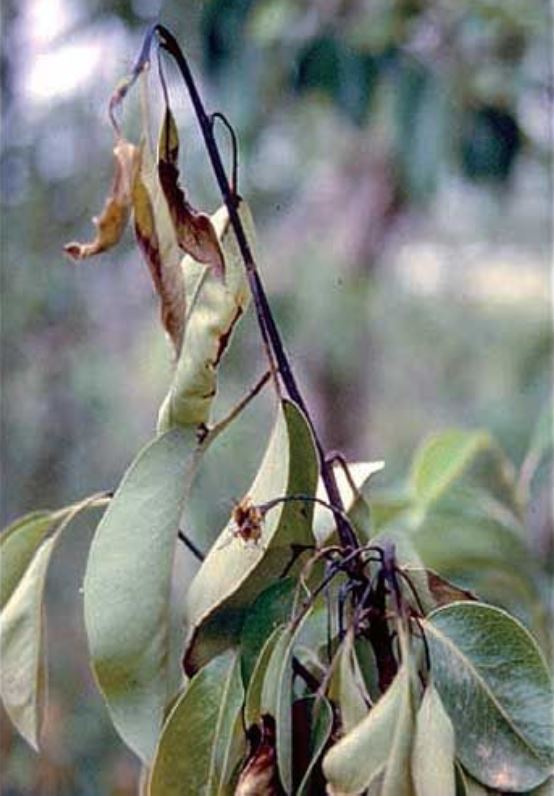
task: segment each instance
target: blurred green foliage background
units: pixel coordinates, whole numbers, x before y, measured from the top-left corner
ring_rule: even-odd
[[[112,135],[106,112],[111,89],[130,69],[148,23],[159,14],[187,50],[210,108],[227,114],[240,138],[240,191],[251,203],[259,230],[262,271],[298,375],[327,447],[341,449],[350,459],[386,459],[381,484],[391,485],[403,477],[416,444],[428,433],[451,425],[490,429],[517,466],[522,461],[538,417],[549,398],[552,335],[548,285],[551,250],[551,23],[547,2],[518,0],[207,0],[192,3],[84,0],[8,0],[3,7],[2,56],[3,119],[1,144],[3,521],[33,508],[59,506],[98,489],[112,489],[139,447],[152,436],[158,406],[170,381],[171,362],[149,276],[128,232],[123,246],[102,257],[75,266],[61,255],[64,242],[91,236],[90,216],[100,211],[111,177]],[[92,525],[82,524],[66,539],[52,579],[49,648],[54,667],[43,757],[40,761],[3,724],[4,794],[123,794],[135,792],[136,766],[116,739],[90,678],[80,614],[79,588]],[[249,479],[265,442],[271,403],[263,399],[246,414],[207,462],[191,516],[197,542],[213,538]],[[186,97],[168,64],[169,87],[183,142],[182,175],[194,205],[212,211],[219,201]],[[222,371],[220,409],[222,414],[255,379],[264,367],[254,321],[245,321]],[[530,545],[551,565],[549,471],[542,467],[532,483]],[[131,137],[139,128],[136,96],[125,111],[125,127]]]

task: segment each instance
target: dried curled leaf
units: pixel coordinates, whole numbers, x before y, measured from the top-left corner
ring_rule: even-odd
[[[178,355],[181,349],[183,341],[186,307],[186,296],[184,279],[181,265],[182,253],[179,247],[165,198],[159,182],[156,168],[147,146],[143,145],[140,151],[140,164],[135,177],[133,188],[133,205],[135,233],[138,245],[149,268],[154,285],[160,299],[162,323],[172,342]]]
[[[195,210],[187,200],[179,182],[178,157],[179,151],[179,141],[177,129],[171,111],[167,107],[160,134],[158,149],[158,171],[160,183],[166,199],[179,246],[186,253],[192,256],[196,261],[210,266],[218,278],[223,279],[225,266],[223,255],[215,230],[209,217]]]
[[[196,426],[209,421],[211,407],[217,390],[217,370],[230,341],[234,328],[246,310],[250,299],[249,286],[236,236],[231,226],[226,206],[222,206],[211,218],[225,255],[226,266],[226,278],[224,284],[217,278],[212,269],[198,262],[190,255],[182,258],[182,271],[185,284],[187,311],[185,334],[172,384],[160,410],[158,421],[158,431],[162,432],[174,426]],[[245,202],[241,201],[238,211],[250,245],[255,251],[255,236],[253,222],[249,209]]]
[[[114,148],[115,164],[115,172],[112,188],[100,216],[92,219],[97,229],[96,238],[90,243],[71,242],[64,247],[64,251],[76,260],[81,260],[100,253],[109,249],[118,243],[122,235],[131,211],[133,185],[139,161],[139,152],[136,146],[121,137]]]

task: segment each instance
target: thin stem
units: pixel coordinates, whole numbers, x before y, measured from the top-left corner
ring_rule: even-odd
[[[354,529],[348,516],[344,510],[333,505],[327,501],[317,497],[309,495],[288,495],[272,499],[259,506],[260,509],[264,514],[271,509],[280,504],[290,502],[301,502],[319,505],[327,509],[337,518],[341,518],[351,529],[354,534]]]
[[[231,139],[231,180],[230,185],[232,193],[236,195],[238,192],[238,141],[236,133],[233,127],[227,118],[223,113],[218,111],[211,114],[212,124],[219,120],[225,127]]]
[[[264,341],[268,343],[275,356],[281,377],[290,397],[302,410],[311,429],[319,457],[322,478],[331,504],[343,510],[343,505],[332,467],[327,464],[323,447],[295,379],[276,324],[240,218],[237,211],[237,200],[231,189],[214,135],[213,128],[210,118],[206,112],[187,61],[178,43],[171,33],[163,25],[156,25],[156,31],[160,39],[160,45],[171,54],[175,60],[188,91],[204,140],[209,158],[220,190],[228,210],[229,216],[243,260],[253,298],[261,334]],[[355,534],[342,517],[336,516],[337,532],[344,548],[356,548],[358,543]]]
[[[189,538],[182,530],[178,530],[178,536],[179,540],[187,547],[200,562],[204,561],[206,555],[200,551],[200,550]]]
[[[235,407],[233,407],[227,416],[210,428],[206,429],[205,436],[209,438],[210,443],[224,431],[259,393],[271,377],[271,371],[266,371],[263,375]]]

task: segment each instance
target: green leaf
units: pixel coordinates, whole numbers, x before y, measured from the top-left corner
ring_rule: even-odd
[[[0,609],[3,609],[25,572],[42,541],[56,523],[57,517],[53,512],[41,511],[29,514],[17,520],[5,529],[0,536],[0,570],[2,574],[0,581]]]
[[[262,694],[268,666],[270,662],[276,645],[285,631],[287,627],[283,625],[277,627],[266,640],[259,654],[254,668],[249,680],[245,701],[244,716],[245,725],[247,729],[253,725],[259,723],[262,715]]]
[[[291,707],[293,696],[292,688],[293,674],[293,657],[297,649],[320,635],[318,603],[310,608],[295,624],[285,627],[281,633],[276,630],[276,639],[267,665],[260,698],[260,714],[273,716],[275,723],[275,740],[278,769],[281,782],[286,793],[292,793],[292,722]]]
[[[260,652],[266,640],[278,625],[287,622],[291,615],[296,586],[296,582],[292,577],[274,582],[269,588],[262,592],[252,605],[246,618],[240,640],[242,673],[245,684],[249,682]]]
[[[399,796],[410,793],[409,774],[409,751],[414,718],[411,697],[410,674],[407,665],[401,665],[390,687],[362,721],[335,744],[326,754],[323,761],[323,771],[333,791],[344,796],[354,795],[374,785],[378,777],[383,776],[383,793]],[[397,791],[391,789],[399,786]]]
[[[330,737],[333,726],[333,712],[330,704],[325,698],[307,697],[311,706],[310,716],[311,720],[310,747],[310,761],[298,788],[296,791],[296,796],[309,796],[311,784],[310,781],[316,766]]]
[[[243,751],[243,745],[237,742],[238,721],[244,697],[244,692],[241,680],[239,659],[236,653],[229,651],[214,659],[193,678],[171,712],[164,727],[157,749],[150,776],[149,793],[153,796],[196,796],[201,793],[207,796],[219,796],[233,793],[232,782],[234,772]]]
[[[277,760],[280,779],[286,793],[292,793],[292,720],[291,713],[292,691],[292,659],[294,646],[298,634],[288,626],[278,638],[273,649],[267,668],[262,689],[260,704],[261,713],[273,716],[275,720]]]
[[[492,440],[486,432],[468,432],[454,429],[434,435],[424,443],[416,453],[412,466],[410,479],[413,496],[421,507],[426,508],[439,498],[460,476],[478,454],[492,445]]]
[[[367,714],[371,705],[371,701],[365,685],[364,678],[357,659],[353,632],[349,631],[345,637],[338,653],[337,668],[332,677],[328,696],[339,706],[342,725],[346,733],[355,727]]]
[[[0,677],[0,694],[7,712],[17,729],[33,748],[38,749],[40,731],[44,709],[46,686],[46,672],[44,646],[45,621],[43,608],[45,583],[52,553],[66,527],[81,511],[104,503],[104,499],[96,494],[85,500],[55,512],[36,512],[15,522],[5,531],[0,544],[0,556],[3,602],[0,617],[0,655],[2,662]],[[57,529],[47,539],[43,537],[53,529]]]
[[[553,755],[552,740],[554,736],[552,686],[546,664],[532,637],[521,625],[502,610],[478,603],[464,602],[451,604],[432,613],[423,622],[430,653],[433,680],[456,729],[457,756],[470,773],[485,785],[502,790],[517,791],[531,788],[541,783],[548,776]]]
[[[34,555],[44,538],[69,517],[73,517],[83,509],[103,507],[110,500],[100,493],[55,511],[36,511],[19,518],[3,530],[0,536],[0,610],[2,610],[31,562]]]
[[[158,421],[158,431],[165,431],[174,426],[197,426],[208,422],[217,387],[217,368],[229,344],[234,327],[246,310],[250,299],[248,280],[236,238],[228,217],[228,210],[223,206],[212,216],[211,221],[221,245],[225,261],[225,282],[207,265],[201,264],[188,255],[183,258],[182,266],[185,283],[187,314],[185,321],[184,338],[171,387],[160,409]],[[241,201],[238,211],[250,245],[255,249],[255,236],[252,217],[245,202]]]
[[[84,600],[85,622],[94,671],[114,724],[124,741],[146,762],[151,760],[167,706],[182,684],[174,678],[176,656],[180,658],[182,650],[173,646],[171,603],[170,597],[172,568],[179,524],[196,466],[198,450],[194,432],[176,429],[158,438],[144,448],[129,468],[96,532],[91,548],[84,581]]]
[[[43,602],[45,581],[51,554],[55,544],[55,538],[51,537],[41,544],[2,613],[0,617],[0,647],[2,655],[2,665],[0,675],[0,689],[3,703],[10,718],[20,733],[36,751],[39,747],[39,736],[44,706],[45,682]]]
[[[403,682],[397,717],[393,734],[390,740],[390,750],[384,773],[381,796],[413,796],[413,786],[410,767],[411,754],[415,724],[415,720],[412,690],[412,670],[411,661],[407,661],[401,668],[406,671]]]
[[[335,529],[335,520],[332,512],[327,508],[321,505],[316,505],[314,511],[313,532],[319,546],[329,542],[329,538]],[[383,460],[374,462],[356,462],[348,465],[351,476],[357,489],[361,492],[367,485],[372,476],[382,470],[385,466]],[[333,469],[345,511],[349,512],[355,508],[357,503],[357,496],[347,478],[343,468],[340,464],[336,464]],[[320,477],[318,483],[316,496],[322,500],[327,500],[328,498],[323,482]]]
[[[539,575],[536,565],[520,536],[510,527],[480,512],[448,511],[436,508],[430,511],[421,527],[410,537],[426,567],[434,569],[446,578],[459,581],[479,594],[483,601],[498,603],[511,612],[521,612],[521,616],[531,622],[535,632],[540,632],[543,622],[541,615],[542,611],[537,586]]]
[[[454,729],[437,691],[431,681],[426,689],[416,719],[416,727],[414,745],[412,753],[412,772],[416,796],[428,796],[428,794],[439,794],[443,796],[455,796],[456,791],[454,766],[455,748]]]
[[[185,661],[188,672],[194,672],[209,659],[238,641],[246,617],[253,602],[267,586],[280,577],[290,563],[294,553],[293,545],[314,545],[311,529],[312,505],[301,501],[280,502],[268,511],[262,524],[261,538],[255,542],[247,542],[233,533],[234,524],[232,519],[210,551],[193,581],[187,598],[186,615],[191,632]],[[311,432],[302,413],[288,400],[280,404],[272,434],[259,471],[247,494],[253,505],[262,506],[269,501],[289,495],[314,495],[317,476],[317,459]],[[290,573],[298,570],[298,564]]]

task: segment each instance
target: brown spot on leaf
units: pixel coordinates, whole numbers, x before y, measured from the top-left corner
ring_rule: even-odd
[[[216,234],[209,216],[195,210],[187,200],[184,191],[180,186],[178,164],[179,142],[177,130],[171,111],[167,108],[160,135],[158,155],[158,172],[161,186],[168,205],[169,212],[175,229],[178,243],[182,250],[193,257],[196,261],[210,266],[218,277],[224,279],[224,257]]]
[[[219,337],[218,346],[214,363],[214,367],[218,366],[223,355],[229,343],[234,327],[239,320],[243,312],[242,307],[238,306],[234,316],[227,330]]]
[[[97,230],[95,239],[89,243],[71,242],[64,247],[65,252],[74,259],[79,260],[87,258],[107,250],[119,242],[128,220],[131,208],[133,184],[139,161],[139,153],[137,147],[124,139],[120,138],[114,148],[115,164],[115,172],[112,188],[103,208],[101,215],[93,220]]]
[[[443,606],[453,602],[468,600],[474,601],[478,599],[476,595],[472,592],[461,588],[443,578],[432,570],[426,569],[429,589],[438,606]]]

